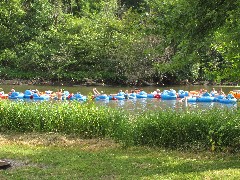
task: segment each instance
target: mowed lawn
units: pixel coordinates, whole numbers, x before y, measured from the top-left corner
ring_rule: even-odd
[[[90,179],[240,179],[240,153],[230,154],[232,153],[219,153],[207,151],[202,152],[184,151],[175,151],[157,148],[141,147],[132,147],[124,148],[119,144],[107,139],[82,139],[78,137],[62,135],[53,133],[41,134],[37,133],[25,134],[8,134],[0,133],[0,159],[7,160],[11,162],[12,167],[5,170],[0,170],[0,179],[15,179],[13,180],[22,179]]]

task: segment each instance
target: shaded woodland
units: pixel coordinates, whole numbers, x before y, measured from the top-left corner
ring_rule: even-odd
[[[0,5],[0,79],[35,79],[57,81],[61,80],[77,83],[83,82],[86,78],[99,82],[103,82],[107,84],[128,84],[142,82],[165,84],[177,84],[185,82],[192,83],[202,81],[207,81],[212,83],[239,82],[240,68],[240,1],[230,0],[139,0],[133,1],[125,0],[7,0],[1,0]]]

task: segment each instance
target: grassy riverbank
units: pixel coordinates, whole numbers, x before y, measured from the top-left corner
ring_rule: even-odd
[[[240,154],[220,153],[205,151],[202,152],[198,151],[174,151],[157,148],[139,147],[133,146],[128,148],[124,148],[119,144],[107,139],[81,139],[76,136],[62,135],[58,133],[20,133],[6,134],[0,133],[0,159],[6,159],[12,162],[12,167],[6,170],[0,170],[0,179],[12,179],[16,180],[21,179],[240,179]]]
[[[78,102],[65,102],[61,103],[51,102],[35,103],[0,101],[0,132],[20,132],[24,133],[33,132],[56,132],[79,136],[83,138],[108,138],[120,143],[125,146],[141,145],[142,146],[152,146],[175,149],[203,149],[215,151],[227,151],[234,152],[239,150],[240,146],[240,110],[218,109],[193,111],[189,110],[179,112],[171,110],[167,111],[149,112],[141,114],[129,114],[124,111],[103,107],[96,106],[93,102],[82,104]]]

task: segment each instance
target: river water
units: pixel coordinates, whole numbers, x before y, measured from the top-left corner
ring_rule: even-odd
[[[113,100],[107,101],[103,101],[95,102],[99,105],[108,106],[112,107],[131,111],[136,112],[143,112],[151,110],[155,111],[169,109],[181,110],[188,109],[207,109],[215,107],[220,108],[237,108],[237,104],[233,105],[232,104],[228,105],[217,103],[216,102],[210,103],[186,103],[179,100],[170,100],[164,101],[160,99],[154,99],[149,98],[147,99],[123,100],[111,101]],[[189,91],[204,89],[210,91],[214,87],[217,91],[220,87],[227,95],[229,91],[240,89],[240,87],[234,86],[207,86],[192,85],[188,86],[158,86],[136,87],[104,86],[97,86],[98,92],[103,91],[107,94],[116,94],[120,90],[124,91],[127,90],[132,90],[136,88],[142,89],[148,93],[152,92],[157,89],[164,90],[175,89],[176,91],[180,90]],[[89,86],[63,86],[65,85],[59,86],[48,86],[26,85],[0,85],[6,94],[14,87],[15,90],[19,92],[23,92],[27,89],[37,89],[42,92],[49,90],[56,92],[60,89],[63,89],[70,92],[70,93],[74,93],[79,92],[84,95],[88,95],[93,93],[92,90],[95,87]]]

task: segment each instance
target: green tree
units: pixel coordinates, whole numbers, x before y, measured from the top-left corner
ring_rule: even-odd
[[[215,31],[221,29],[224,25],[229,16],[228,12],[234,10],[239,9],[235,1],[216,1],[212,0],[207,2],[202,0],[194,1],[178,0],[166,1],[152,0],[154,1],[147,1],[150,8],[149,15],[152,21],[152,26],[155,26],[150,30],[155,34],[161,34],[164,43],[160,43],[159,49],[162,55],[159,62],[155,64],[160,74],[170,74],[176,78],[173,79],[180,80],[186,78],[194,80],[193,77],[202,77],[208,80],[212,80],[217,77],[209,75],[210,71],[214,74],[220,68],[208,68],[208,66],[216,65],[215,63],[220,56],[219,53],[215,53],[217,50],[212,48],[213,39]],[[196,75],[196,71],[194,67],[199,67],[199,75]],[[208,76],[204,75],[208,71]]]

